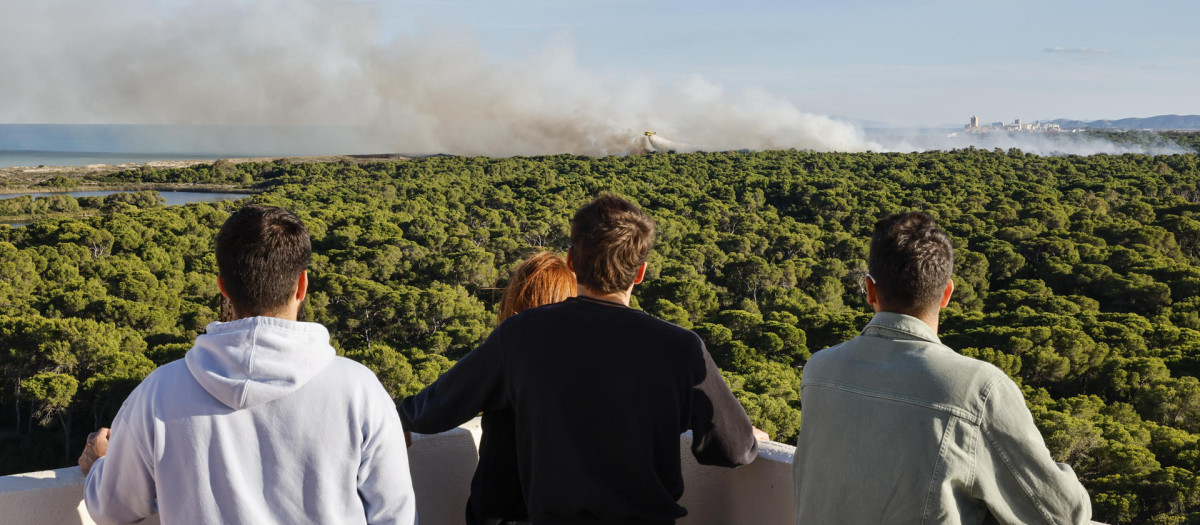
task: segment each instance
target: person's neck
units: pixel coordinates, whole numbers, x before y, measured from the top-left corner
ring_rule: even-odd
[[[907,315],[918,319],[923,322],[931,328],[936,335],[938,333],[939,323],[939,317],[940,309],[934,309],[929,311],[919,312],[905,311],[897,309],[892,309],[885,307],[875,307],[876,313],[885,312]]]
[[[291,321],[298,321],[299,308],[286,308],[282,310],[273,312],[265,312],[257,315],[249,316],[238,316],[235,310],[234,320],[239,320],[254,317],[271,317]]]
[[[590,299],[607,302],[620,304],[625,306],[629,306],[631,296],[632,286],[627,290],[606,294],[597,293],[591,290],[586,286],[582,284],[577,284],[577,296],[584,297]]]
[[[934,333],[934,334],[938,334],[939,324],[939,316],[937,312],[933,312],[935,313],[918,316],[913,316],[919,319],[930,327]]]

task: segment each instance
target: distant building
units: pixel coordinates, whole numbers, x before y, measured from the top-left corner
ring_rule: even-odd
[[[1020,118],[1015,119],[1010,125],[1003,122],[994,122],[990,124],[980,125],[978,116],[972,116],[968,124],[963,127],[964,132],[972,134],[983,134],[995,132],[1024,133],[1057,133],[1061,132],[1060,126],[1056,124],[1042,123],[1040,120],[1032,124],[1022,122]],[[951,136],[958,135],[956,133]]]

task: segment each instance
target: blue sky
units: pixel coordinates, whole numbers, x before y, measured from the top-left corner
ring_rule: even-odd
[[[1098,119],[1165,114],[1200,114],[1200,28],[1200,3],[1183,1],[1133,2],[1067,0],[958,2],[806,1],[778,2],[642,1],[611,0],[586,2],[514,1],[365,2],[379,9],[382,40],[400,33],[475,39],[493,60],[505,62],[549,46],[570,45],[581,68],[612,78],[655,77],[665,79],[697,75],[732,89],[761,88],[790,100],[808,112],[911,125],[959,124],[976,114],[985,122],[1058,118]]]

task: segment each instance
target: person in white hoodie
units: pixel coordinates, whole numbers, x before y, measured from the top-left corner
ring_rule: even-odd
[[[308,233],[298,217],[279,207],[247,206],[230,216],[215,239],[219,287],[233,309],[236,321],[211,323],[182,360],[163,365],[148,376],[126,399],[110,428],[92,434],[78,464],[87,475],[84,497],[89,513],[97,523],[134,523],[158,511],[162,523],[270,524],[275,523],[414,524],[415,501],[400,421],[393,401],[373,373],[362,365],[334,354],[327,330],[319,324],[296,321],[309,284],[306,269],[312,251]]]

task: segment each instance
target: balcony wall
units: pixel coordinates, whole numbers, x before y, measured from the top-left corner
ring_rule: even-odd
[[[686,490],[681,502],[691,512],[680,524],[745,524],[788,523],[792,521],[791,462],[794,447],[777,443],[764,443],[757,461],[735,470],[697,465],[690,453],[690,436],[685,435],[680,438]],[[456,429],[437,435],[415,435],[409,454],[421,523],[433,525],[462,523],[471,478],[477,459],[477,445],[480,434],[479,421],[474,420]],[[0,522],[30,525],[93,525],[81,500],[83,477],[77,466],[55,470],[0,477]],[[143,523],[158,524],[156,517]]]
[[[791,462],[795,447],[773,442],[763,443],[758,457],[752,464],[735,469],[728,469],[698,465],[690,454],[690,434],[681,437],[681,456],[686,490],[681,502],[689,511],[689,516],[679,521],[681,525],[753,525],[793,523]],[[414,435],[414,442],[409,452],[420,521],[427,525],[462,524],[469,484],[477,459],[477,445],[480,434],[479,421],[475,420],[448,432],[435,435]],[[93,525],[81,500],[83,477],[77,467],[0,477],[0,523],[32,525]],[[143,523],[158,525],[155,517]]]

